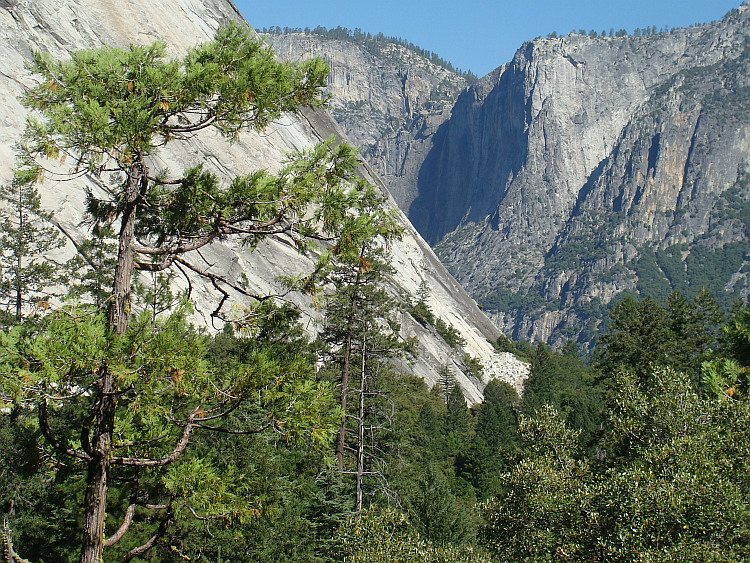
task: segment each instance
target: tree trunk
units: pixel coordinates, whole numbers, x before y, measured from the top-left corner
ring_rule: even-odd
[[[135,258],[135,254],[132,247],[134,239],[134,231],[137,207],[140,196],[145,195],[148,185],[147,170],[141,159],[138,159],[129,170],[128,183],[126,188],[124,208],[122,214],[118,245],[118,257],[114,275],[112,295],[108,308],[108,320],[109,328],[116,334],[124,334],[128,327],[130,308],[130,294]]]
[[[15,315],[17,324],[22,321],[22,253],[17,251],[16,276],[15,283],[16,287],[16,310]],[[23,202],[22,195],[23,186],[19,186],[18,211],[19,227],[18,232],[19,240],[17,243],[26,238],[24,231],[25,224],[24,221]]]
[[[360,512],[363,506],[363,488],[364,466],[364,449],[365,411],[366,379],[366,356],[365,345],[363,341],[362,352],[362,360],[361,381],[359,397],[358,420],[358,433],[357,450],[356,473],[356,482],[355,511]]]
[[[101,563],[104,540],[104,529],[107,504],[108,481],[111,455],[111,446],[117,399],[117,395],[114,378],[107,365],[103,364],[100,368],[100,373],[96,401],[93,407],[96,423],[94,434],[91,440],[91,457],[87,465],[87,485],[84,498],[83,535],[80,563]]]
[[[80,563],[101,563],[104,534],[104,524],[106,512],[106,499],[108,487],[107,477],[108,478],[109,465],[107,457],[89,460],[87,470],[87,486],[84,499],[83,537]]]
[[[21,278],[22,260],[20,254],[17,258],[16,271],[16,307],[15,316],[16,322],[20,324],[22,320],[22,282]]]
[[[355,290],[351,297],[350,305],[347,320],[347,335],[345,343],[344,358],[344,365],[342,369],[340,403],[343,419],[337,437],[335,450],[338,468],[342,470],[344,466],[345,451],[346,443],[346,413],[349,379],[352,342],[352,333],[361,277],[361,271],[358,270],[356,276],[354,284]]]
[[[118,395],[114,378],[107,365],[103,364],[100,368],[97,399],[93,407],[96,424],[91,443],[91,458],[87,467],[87,484],[84,499],[83,534],[80,563],[101,563],[104,544],[104,528],[107,506],[108,481],[110,466],[112,436]],[[133,247],[136,213],[139,200],[145,194],[148,187],[147,170],[141,158],[137,158],[135,163],[130,168],[125,192],[119,237],[117,264],[115,270],[112,295],[108,310],[108,328],[114,334],[124,334],[128,327],[130,307],[130,291],[135,259]]]
[[[341,471],[344,466],[345,449],[346,441],[346,414],[349,380],[351,345],[351,335],[348,335],[345,343],[344,358],[344,363],[342,371],[340,398],[340,405],[343,415],[343,419],[338,432],[336,443],[335,451],[337,462],[337,466]]]

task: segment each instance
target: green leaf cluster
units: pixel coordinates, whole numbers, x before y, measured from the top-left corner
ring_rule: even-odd
[[[739,307],[718,332],[722,318],[707,291],[690,301],[673,292],[665,309],[650,301],[623,300],[613,311],[613,332],[602,353],[598,369],[609,387],[600,397],[607,408],[593,447],[583,451],[578,437],[584,426],[548,402],[520,420],[519,432],[524,444],[519,462],[499,476],[496,496],[480,508],[486,520],[479,539],[499,560],[528,561],[672,561],[681,560],[734,561],[746,559],[750,524],[750,490],[747,476],[749,456],[745,436],[750,420],[750,404],[747,400],[748,306]]]
[[[131,45],[130,49],[111,47],[74,52],[70,61],[53,61],[47,53],[35,53],[29,69],[43,77],[40,85],[29,90],[22,99],[25,105],[40,112],[45,121],[29,118],[29,133],[25,139],[31,152],[49,155],[72,154],[96,173],[96,164],[109,167],[112,159],[120,170],[128,168],[131,155],[145,156],[153,153],[157,148],[209,125],[216,127],[233,141],[242,129],[249,127],[261,130],[284,112],[297,111],[300,106],[319,104],[318,93],[328,72],[326,65],[318,59],[299,65],[277,63],[270,48],[253,36],[250,29],[231,24],[218,32],[213,41],[191,49],[183,60],[166,60],[166,45],[160,41],[148,46]]]

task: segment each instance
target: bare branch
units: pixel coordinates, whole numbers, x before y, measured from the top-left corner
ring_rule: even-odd
[[[195,519],[203,521],[209,521],[212,517],[200,516],[189,504],[185,503],[182,505],[187,508]]]
[[[123,563],[126,563],[137,557],[142,555],[152,548],[158,539],[163,536],[169,524],[173,518],[172,510],[170,508],[162,519],[156,532],[147,542],[140,546],[132,549],[123,557]]]
[[[4,557],[4,561],[8,563],[30,563],[29,561],[20,557],[15,551],[12,544],[12,540],[10,530],[7,521],[7,516],[6,516],[3,523],[2,540],[0,544],[2,547],[2,553]]]
[[[217,283],[222,283],[241,294],[259,301],[271,299],[274,296],[264,296],[256,294],[242,287],[235,283],[228,280],[224,277],[204,270],[193,265],[187,261],[180,257],[175,257],[175,262],[179,263],[200,276]]]
[[[115,544],[122,538],[129,528],[132,522],[135,513],[135,509],[139,506],[150,510],[160,510],[167,509],[171,506],[168,504],[155,505],[149,504],[131,503],[126,510],[126,513],[123,522],[120,527],[111,537],[106,539],[104,543],[105,548]]]
[[[141,467],[156,467],[168,465],[180,457],[185,450],[189,442],[190,436],[195,426],[195,419],[197,414],[200,409],[200,404],[193,409],[188,419],[181,436],[171,454],[165,457],[159,459],[120,457],[112,457],[112,463],[117,465]]]
[[[174,256],[169,255],[162,262],[142,262],[138,261],[134,263],[134,268],[139,271],[149,272],[153,273],[156,272],[160,272],[166,270],[170,268],[174,262]]]
[[[216,226],[212,231],[196,240],[189,243],[182,243],[175,245],[171,245],[163,247],[153,247],[134,242],[131,248],[136,252],[143,255],[164,256],[168,256],[182,254],[201,248],[210,243],[224,232]]]
[[[181,272],[186,281],[188,288],[186,298],[187,299],[189,300],[192,294],[192,288],[193,290],[192,281],[190,277],[180,264],[176,264],[177,269]]]
[[[124,519],[120,527],[111,537],[107,538],[104,542],[104,546],[107,547],[113,545],[122,538],[129,528],[135,513],[136,504],[130,504],[127,509],[125,515]]]
[[[216,113],[210,113],[210,114],[203,116],[198,122],[185,125],[168,125],[166,128],[170,136],[177,136],[184,133],[194,133],[206,128],[213,124],[219,117]]]
[[[196,428],[233,435],[247,435],[258,434],[271,427],[278,429],[277,421],[273,420],[266,424],[254,429],[243,430],[231,429],[226,429],[224,428],[207,426],[202,424],[196,424]]]
[[[241,406],[242,402],[242,398],[239,398],[229,409],[221,412],[217,414],[205,417],[195,418],[196,423],[200,423],[221,418],[226,416]],[[218,405],[217,407],[208,412],[214,412],[220,409]]]

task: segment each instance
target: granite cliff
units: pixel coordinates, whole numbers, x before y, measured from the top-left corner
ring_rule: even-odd
[[[264,34],[265,39],[284,60],[297,61],[319,56],[328,62],[331,72],[326,93],[331,96],[330,113],[354,144],[359,147],[362,155],[382,179],[399,207],[407,211],[417,193],[416,188],[420,168],[432,146],[432,138],[438,127],[450,117],[450,110],[458,95],[469,85],[465,78],[396,43],[384,41],[366,43],[333,39],[322,35],[295,32],[282,34]]]
[[[749,296],[750,234],[747,212],[750,109],[750,11],[744,6],[711,24],[641,37],[593,38],[577,35],[526,43],[512,59],[462,94],[453,109],[451,118],[436,132],[433,149],[419,171],[418,196],[410,207],[409,217],[464,286],[493,313],[500,328],[515,337],[561,342],[567,336],[589,342],[613,297],[626,290],[663,299],[672,288],[691,295],[704,284],[725,303]]]
[[[0,115],[0,181],[8,183],[14,162],[13,144],[23,128],[26,112],[16,98],[34,79],[23,66],[33,50],[43,50],[60,59],[71,51],[109,45],[148,44],[156,40],[165,41],[171,54],[178,55],[191,45],[210,38],[220,25],[243,19],[230,0],[163,0],[154,3],[141,0],[104,1],[97,0],[1,0],[0,5],[0,84],[6,96]],[[392,254],[396,273],[390,283],[391,292],[407,301],[416,299],[421,283],[429,288],[428,304],[436,315],[454,327],[466,343],[458,351],[450,347],[433,328],[420,325],[404,310],[401,315],[403,337],[417,339],[417,354],[412,363],[403,367],[434,384],[442,367],[450,364],[469,401],[481,402],[483,386],[489,378],[501,377],[519,386],[528,369],[508,354],[496,354],[487,340],[498,337],[497,329],[449,274],[402,214],[405,237],[393,245]],[[163,150],[152,164],[155,169],[183,169],[199,157],[224,178],[262,168],[274,171],[280,168],[287,152],[306,148],[331,135],[345,136],[327,113],[304,111],[299,116],[287,115],[261,134],[243,133],[238,143],[230,144],[212,133],[193,138],[185,150]],[[253,251],[215,243],[206,258],[215,270],[232,275],[246,275],[257,291],[276,291],[278,275],[294,275],[312,264],[280,240],[272,240]],[[83,187],[93,185],[90,179],[59,181],[51,174],[40,187],[44,205],[53,210],[62,229],[72,239],[83,237]],[[197,280],[192,293],[198,310],[196,321],[211,325],[209,315],[217,297]],[[314,331],[319,314],[307,298],[295,298],[305,311],[309,330]],[[480,361],[485,373],[479,379],[467,369],[464,353]],[[372,169],[363,162],[362,175],[386,193],[383,184]],[[396,207],[391,199],[387,205]]]
[[[449,99],[411,112],[425,97],[399,90],[397,77],[407,75],[425,91],[440,78],[426,62],[379,59],[338,42],[295,34],[271,38],[282,56],[293,58],[318,52],[332,62],[335,77],[330,89],[340,123],[363,148],[363,155],[382,173],[397,202],[454,275],[508,336],[560,344],[569,337],[589,346],[616,295],[628,291],[663,299],[672,288],[691,296],[704,284],[726,305],[750,293],[750,212],[748,179],[750,110],[750,10],[745,5],[710,24],[641,36],[591,37],[576,34],[526,42],[511,60],[463,91],[448,111]],[[388,133],[369,124],[388,115]]]

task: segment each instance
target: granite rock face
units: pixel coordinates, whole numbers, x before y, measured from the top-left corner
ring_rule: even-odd
[[[23,128],[26,111],[16,99],[25,87],[35,82],[23,65],[33,50],[49,51],[56,58],[65,57],[72,50],[110,45],[147,44],[159,39],[165,41],[171,54],[178,55],[192,45],[210,39],[217,28],[231,20],[243,20],[230,0],[117,0],[7,0],[0,3],[0,86],[6,96],[0,110],[0,181],[8,183],[15,158],[12,147]],[[461,351],[452,350],[438,335],[415,322],[406,312],[401,313],[404,337],[416,336],[418,353],[414,363],[403,367],[433,384],[444,365],[451,364],[469,402],[481,401],[483,387],[490,378],[499,377],[520,385],[529,368],[511,357],[495,353],[487,340],[497,338],[497,329],[440,263],[425,242],[401,214],[405,235],[392,249],[396,273],[389,285],[394,295],[415,299],[420,284],[425,283],[430,291],[429,304],[436,315],[453,325],[466,342]],[[274,171],[280,169],[286,153],[308,147],[332,135],[345,136],[327,112],[303,111],[299,116],[285,116],[262,133],[243,133],[238,143],[230,144],[212,132],[200,135],[181,148],[171,147],[155,156],[151,168],[181,170],[201,159],[223,179],[262,168]],[[296,275],[312,265],[311,260],[297,254],[281,240],[269,240],[254,251],[215,243],[205,255],[214,271],[239,276],[244,273],[259,292],[278,292],[277,275]],[[65,182],[50,173],[40,188],[44,206],[54,211],[59,224],[72,239],[83,237],[83,187],[97,187],[85,178]],[[196,321],[212,327],[210,316],[218,296],[196,279],[193,294],[197,309]],[[472,379],[462,361],[464,352],[477,359],[485,366],[483,380]],[[295,298],[306,312],[307,328],[314,333],[319,314],[308,299]],[[363,163],[362,175],[386,193],[382,182],[369,166]],[[390,199],[387,206],[396,207]]]
[[[490,311],[503,332],[514,337],[560,342],[571,336],[587,343],[595,332],[594,319],[614,296],[627,289],[663,297],[671,287],[692,294],[704,283],[715,293],[730,292],[732,297],[748,298],[750,227],[742,215],[747,212],[750,123],[750,10],[744,6],[712,24],[641,37],[593,38],[578,35],[528,42],[506,63],[463,93],[453,108],[451,118],[439,127],[418,177],[418,196],[411,204],[408,216],[464,287]]]
[[[334,116],[384,179],[399,205],[454,275],[508,336],[559,344],[569,337],[589,346],[612,299],[625,290],[662,299],[671,288],[693,295],[704,284],[725,303],[748,296],[750,264],[750,190],[748,178],[750,115],[749,69],[750,9],[742,5],[719,22],[645,36],[591,37],[581,35],[535,40],[524,44],[511,60],[460,93],[452,107],[448,98],[418,108],[438,76],[425,59],[379,59],[350,44],[298,34],[271,37],[281,56],[296,59],[317,53],[331,62]]]

